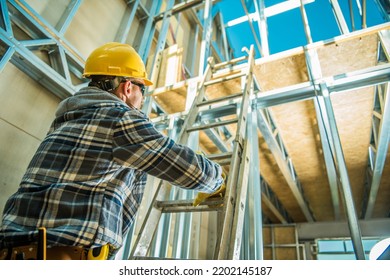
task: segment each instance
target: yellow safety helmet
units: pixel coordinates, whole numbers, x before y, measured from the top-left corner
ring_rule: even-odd
[[[86,62],[83,75],[86,77],[93,75],[103,75],[125,77],[131,77],[138,78],[144,81],[145,85],[149,86],[153,84],[147,77],[144,63],[138,53],[130,45],[114,42],[104,44],[104,45],[94,50],[87,59]]]

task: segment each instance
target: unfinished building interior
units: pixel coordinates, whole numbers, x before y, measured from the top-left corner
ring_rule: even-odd
[[[85,60],[91,51],[104,43],[113,41],[132,44],[146,63],[149,76],[154,83],[148,90],[143,108],[159,130],[180,142],[200,151],[221,164],[227,174],[227,191],[223,201],[194,207],[190,204],[196,193],[171,186],[151,177],[135,222],[118,258],[129,259],[149,258],[174,259],[253,259],[276,260],[368,259],[373,244],[390,237],[390,164],[388,147],[390,132],[389,92],[390,70],[390,7],[388,1],[288,0],[219,1],[141,0],[1,0],[0,45],[1,54],[0,95],[1,99],[0,122],[0,207],[2,211],[8,197],[16,191],[30,159],[47,132],[59,102],[87,84],[88,80],[82,77]],[[242,25],[251,31],[237,36],[250,37],[251,43],[238,50],[233,46],[237,37],[231,36],[230,29]],[[330,38],[323,34],[329,25],[314,26],[314,17],[328,17],[337,29]],[[305,42],[292,46],[283,36],[299,27]],[[234,14],[235,18],[228,21],[221,4],[241,7]],[[331,13],[314,14],[314,7],[325,3]],[[285,48],[276,52],[270,36],[276,36]],[[280,21],[284,33],[274,35],[271,24]],[[296,16],[287,23],[286,16]],[[378,15],[379,21],[371,20]]]

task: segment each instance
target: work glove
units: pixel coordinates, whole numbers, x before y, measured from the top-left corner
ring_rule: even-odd
[[[226,188],[225,182],[226,180],[226,175],[223,171],[222,173],[222,177],[224,180],[224,181],[218,190],[213,193],[207,193],[199,192],[196,196],[193,202],[193,206],[197,206],[206,200],[210,198],[223,198],[225,194]]]

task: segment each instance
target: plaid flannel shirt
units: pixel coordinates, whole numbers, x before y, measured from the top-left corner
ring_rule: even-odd
[[[93,247],[109,243],[115,248],[120,248],[127,232],[135,217],[144,192],[147,174],[160,178],[180,187],[212,193],[223,183],[220,166],[197,154],[187,147],[176,143],[156,130],[151,122],[141,111],[129,107],[113,95],[94,87],[87,87],[61,103],[48,133],[30,163],[17,192],[7,201],[4,211],[0,238],[5,246],[11,246],[17,243],[31,241],[35,238],[37,228],[43,226],[47,228],[47,245],[60,245]]]

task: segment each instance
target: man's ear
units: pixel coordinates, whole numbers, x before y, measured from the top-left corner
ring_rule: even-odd
[[[123,92],[126,96],[128,98],[132,93],[131,82],[127,80],[127,82],[126,80],[124,84],[123,82]]]

